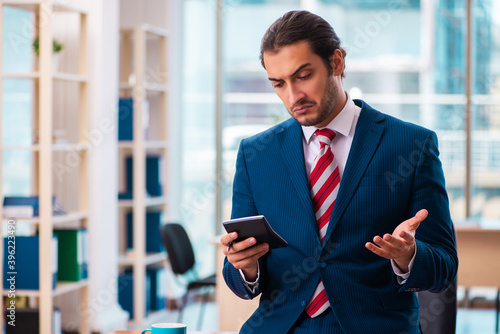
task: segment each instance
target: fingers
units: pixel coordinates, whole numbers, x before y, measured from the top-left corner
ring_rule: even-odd
[[[391,259],[391,257],[389,253],[383,249],[370,242],[367,242],[365,245],[366,248],[377,255],[384,258]]]
[[[228,255],[228,261],[237,269],[243,269],[248,268],[253,266],[257,263],[258,259],[267,253],[269,249],[267,244],[262,244],[244,251]]]
[[[226,256],[230,253],[235,253],[243,251],[255,245],[256,243],[256,239],[252,237],[242,241],[228,244],[228,246],[224,253]]]
[[[399,234],[399,237],[403,239],[405,242],[409,244],[413,243],[415,239],[414,234],[415,233],[409,233],[405,231],[401,231]]]
[[[422,221],[426,219],[428,215],[428,211],[425,209],[421,209],[421,210],[417,212],[415,216],[407,220],[406,223],[407,223],[409,228],[409,232],[415,232],[416,230],[419,226]]]
[[[373,243],[368,241],[365,245],[367,249],[380,256],[389,259],[394,259],[400,257],[404,255],[411,250],[414,242],[414,237],[412,234],[402,231],[400,234],[400,238],[395,237],[390,234],[386,234],[382,237],[376,235],[373,239]]]
[[[227,256],[228,261],[237,269],[243,269],[255,266],[259,258],[266,254],[269,250],[269,246],[267,243],[256,245],[256,239],[252,237],[238,242],[233,243],[237,238],[238,236],[236,232],[232,232],[222,236],[220,240],[221,244],[224,246],[223,251],[224,255]]]
[[[415,214],[415,216],[401,223],[394,231],[392,235],[388,233],[382,237],[376,236],[373,238],[373,242],[367,242],[365,245],[366,248],[377,255],[389,259],[405,258],[414,253],[415,243],[415,233],[421,222],[427,218],[429,212],[425,209],[422,209]]]
[[[234,240],[237,238],[238,234],[236,232],[232,232],[227,234],[226,234],[221,237],[220,242],[226,247]]]
[[[385,258],[389,259],[395,256],[399,251],[403,247],[405,247],[404,243],[391,236],[390,234],[386,234],[383,238],[377,236],[373,238],[373,243],[368,242],[365,246],[370,250],[376,254]]]

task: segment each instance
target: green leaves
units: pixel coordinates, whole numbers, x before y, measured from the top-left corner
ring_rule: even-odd
[[[53,53],[55,53],[59,52],[64,48],[64,44],[57,42],[59,41],[53,40]],[[39,56],[39,37],[37,37],[34,41],[32,45],[33,45],[33,49],[37,56]]]

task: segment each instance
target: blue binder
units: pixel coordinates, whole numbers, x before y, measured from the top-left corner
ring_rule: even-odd
[[[133,305],[134,305],[133,296],[133,286],[134,282],[133,278],[132,271],[126,271],[126,272],[118,276],[118,301],[122,308],[130,313],[130,318],[134,318]],[[151,303],[150,302],[150,277],[146,272],[145,283],[145,295],[146,299],[145,306],[145,315],[147,316],[149,313]]]
[[[164,251],[164,247],[163,243],[161,239],[160,231],[161,217],[162,212],[146,212],[146,253],[155,253]],[[133,213],[129,212],[127,215],[127,248],[133,248]]]
[[[12,263],[8,262],[9,249],[12,252],[12,248],[8,248],[13,244],[8,242],[8,238],[4,238],[4,248],[3,275],[4,279],[3,286],[5,290],[10,290],[11,284],[15,287],[16,290],[39,290],[39,236],[16,236],[15,241],[15,264],[11,267]],[[55,252],[54,257],[51,262],[55,266],[52,268],[53,272],[52,286],[54,290],[56,288],[57,276],[57,252]],[[54,240],[53,247],[57,247],[57,237],[54,236]]]
[[[33,207],[33,217],[39,217],[39,196],[5,196],[3,203],[4,208],[8,207],[21,206],[29,206]],[[52,205],[54,209],[57,205],[55,195],[52,198]]]
[[[162,177],[161,164],[162,166],[161,156],[151,155],[146,156],[146,192],[151,196],[162,196]],[[133,192],[133,157],[126,157],[126,189],[129,194]]]
[[[128,141],[133,140],[133,98],[120,98],[118,106],[118,140],[124,141]]]
[[[166,293],[165,289],[166,281],[165,267],[154,267],[146,269],[150,278],[150,300],[151,302],[150,309],[154,311],[161,310],[165,308],[166,304],[165,300],[166,298]]]

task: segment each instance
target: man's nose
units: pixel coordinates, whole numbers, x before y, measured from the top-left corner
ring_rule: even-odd
[[[304,92],[296,85],[289,85],[289,90],[288,94],[289,96],[289,100],[290,106],[292,106],[304,98],[305,96]]]

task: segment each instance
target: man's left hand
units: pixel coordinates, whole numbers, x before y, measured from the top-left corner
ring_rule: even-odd
[[[426,218],[428,214],[427,210],[423,209],[418,211],[415,216],[399,224],[392,234],[387,233],[382,237],[376,235],[373,239],[373,243],[368,242],[364,245],[367,249],[380,256],[385,258],[394,260],[397,266],[405,273],[409,271],[409,264],[415,253],[416,244],[415,239],[415,232],[422,221]]]

